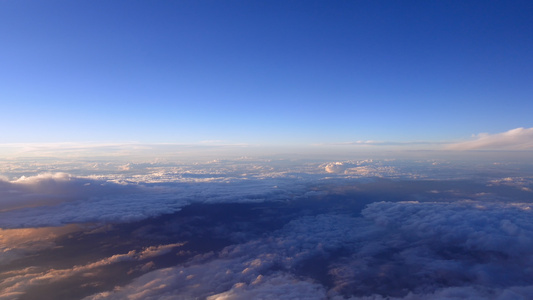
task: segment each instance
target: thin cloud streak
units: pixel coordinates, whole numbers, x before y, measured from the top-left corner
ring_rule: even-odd
[[[134,142],[112,143],[22,143],[0,144],[0,152],[6,157],[110,157],[118,158],[131,157],[141,157],[157,155],[159,157],[187,157],[203,155],[208,156],[212,155],[221,156],[240,156],[246,154],[270,154],[288,150],[303,152],[310,150],[296,145],[282,147],[278,146],[265,146],[242,143],[232,143],[216,140],[208,140],[195,143],[184,144],[174,143],[144,143]],[[482,133],[473,136],[472,140],[459,142],[455,141],[396,141],[360,140],[344,142],[322,143],[311,144],[316,148],[336,146],[341,147],[353,147],[361,149],[418,150],[439,150],[443,151],[458,150],[533,150],[533,128],[525,128],[521,127],[501,133],[494,134]]]
[[[447,148],[451,150],[533,150],[533,128],[523,128],[522,127],[514,129],[501,133],[493,134],[483,133],[476,135],[473,140],[469,141],[451,144]]]
[[[320,144],[318,145],[344,145],[351,146],[349,145],[358,146],[403,146],[424,145],[437,145],[448,144],[448,142],[441,142],[419,141],[396,142],[390,141],[380,141],[368,140],[364,141],[360,140],[359,141],[347,142],[342,143]]]
[[[376,148],[394,147],[398,146],[403,150],[410,148],[408,147],[420,149],[416,146],[427,146],[429,150],[442,150],[446,151],[455,150],[504,150],[508,151],[533,150],[533,128],[521,128],[512,129],[505,132],[495,134],[481,133],[473,136],[472,140],[462,142],[446,141],[437,142],[433,141],[387,141],[365,140],[351,141],[353,142],[325,143],[315,144],[315,146],[349,146],[365,148],[378,147]]]
[[[240,143],[226,143],[222,141],[202,141],[197,143],[142,143],[136,142],[102,143],[95,142],[93,143],[18,143],[0,144],[0,154],[7,158],[28,157],[33,157],[40,158],[45,157],[76,158],[99,157],[111,157],[118,159],[129,157],[151,157],[155,155],[164,157],[169,156],[198,156],[202,154],[209,154],[213,151],[220,153],[231,153],[238,149],[248,149],[251,145]]]

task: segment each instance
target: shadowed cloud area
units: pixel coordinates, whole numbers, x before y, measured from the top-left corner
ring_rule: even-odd
[[[477,202],[463,202],[453,203],[377,202],[362,211],[362,217],[339,214],[322,214],[297,218],[267,237],[227,247],[215,255],[194,257],[190,265],[163,269],[143,275],[132,283],[113,292],[105,292],[86,299],[123,299],[127,297],[150,299],[188,299],[200,298],[215,299],[257,299],[263,298],[300,299],[343,299],[343,295],[358,298],[380,299],[384,296],[401,299],[456,298],[483,298],[506,299],[510,297],[532,297],[533,291],[531,268],[533,239],[533,225],[530,205],[484,205]],[[314,268],[316,272],[308,272]]]
[[[73,161],[53,162],[58,172],[24,176],[26,168],[47,168],[50,162],[38,161],[16,164],[8,160],[2,163],[5,176],[0,183],[1,204],[0,219],[0,299],[42,299],[42,295],[55,299],[421,299],[528,299],[533,297],[533,225],[531,165],[522,161],[357,159],[328,161],[241,158],[243,159],[188,164],[173,162],[113,162]]]

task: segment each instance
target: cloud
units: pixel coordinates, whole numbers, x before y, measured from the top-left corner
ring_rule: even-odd
[[[202,178],[207,170],[201,170],[194,173],[176,173],[172,170],[146,174],[135,173],[129,178],[123,174],[81,177],[65,173],[47,173],[21,178],[11,181],[0,179],[0,228],[10,228],[56,226],[72,223],[97,222],[129,222],[178,211],[183,207],[193,202],[212,203],[231,202],[235,203],[272,201],[286,199],[293,194],[302,192],[309,180],[302,180],[291,174],[274,172],[264,175],[260,170],[255,174],[235,174],[235,169],[217,174],[218,178]],[[199,175],[200,180],[190,179],[194,175]]]
[[[261,299],[278,299],[282,300],[297,299],[320,300],[326,298],[326,291],[322,285],[308,281],[303,281],[287,275],[276,275],[267,277],[260,275],[250,284],[242,283],[237,283],[228,291],[207,297],[207,300],[238,300]]]
[[[472,140],[462,142],[442,141],[406,141],[402,142],[382,141],[377,141],[371,140],[340,143],[318,144],[315,146],[350,146],[364,148],[388,147],[400,150],[409,148],[413,150],[417,149],[434,150],[533,150],[533,128],[517,128],[501,133],[493,134],[483,133],[473,136]]]
[[[273,236],[226,247],[219,253],[212,253],[197,256],[182,266],[157,270],[143,275],[127,286],[117,288],[113,291],[96,294],[85,299],[194,299],[198,298],[221,299],[251,299],[255,296],[263,296],[267,299],[277,299],[281,291],[286,298],[279,299],[324,299],[326,288],[312,280],[286,272],[300,262],[330,249],[341,247],[345,235],[349,235],[357,220],[344,216],[332,216],[309,217],[293,221],[282,230]]]
[[[319,167],[324,169],[324,171],[331,174],[346,175],[350,177],[388,177],[397,176],[401,174],[395,167],[378,162],[377,163],[370,159],[366,160],[334,162],[320,165]]]
[[[284,296],[288,299],[475,299],[530,299],[533,293],[533,210],[529,203],[489,203],[474,201],[461,201],[448,203],[388,202],[371,203],[363,212],[361,217],[335,214],[302,217],[292,221],[272,235],[227,247],[220,252],[197,256],[183,265],[150,272],[134,280],[131,284],[91,296],[85,299],[187,299],[195,298],[228,299],[280,298]]]
[[[26,228],[22,229],[0,229],[0,266],[29,254],[43,250],[53,248],[55,245],[54,240],[59,236],[80,230],[79,226],[75,225],[69,225],[61,227]]]
[[[260,151],[259,149],[250,145],[241,143],[226,143],[222,141],[200,141],[202,142],[184,144],[176,143],[144,143],[134,142],[112,143],[95,143],[85,142],[77,143],[73,142],[55,143],[0,143],[0,154],[6,157],[13,158],[59,158],[63,159],[68,158],[74,159],[78,158],[112,158],[116,160],[121,160],[127,157],[129,159],[142,157],[151,159],[155,156],[169,158],[189,158],[197,159],[204,156],[209,157],[218,157],[222,155],[226,157],[237,157],[247,153]]]
[[[351,147],[363,149],[375,149],[382,148],[386,149],[388,148],[401,150],[404,149],[415,147],[418,149],[422,146],[425,148],[436,149],[436,147],[449,143],[445,142],[429,141],[386,141],[364,140],[359,140],[357,141],[347,142],[331,143],[327,143],[315,144],[314,146],[320,147],[321,146],[332,146]]]
[[[344,173],[345,170],[350,167],[354,167],[358,165],[357,163],[351,162],[332,162],[334,163],[329,163],[325,165],[324,170],[328,173]]]
[[[58,170],[74,170],[77,175],[65,172],[43,173],[32,176],[21,174],[35,174],[34,169],[42,170],[47,166],[31,162],[10,174],[16,174],[0,180],[0,228],[56,226],[72,223],[95,222],[130,222],[160,215],[173,213],[192,203],[237,203],[287,200],[299,197],[310,191],[308,187],[325,184],[346,184],[346,180],[356,179],[359,184],[363,178],[402,178],[455,179],[466,174],[463,166],[458,167],[451,164],[435,167],[428,161],[412,163],[387,160],[351,160],[327,162],[306,162],[286,160],[255,160],[243,159],[184,164],[155,162],[151,163],[102,163],[92,168],[96,164],[87,162],[56,165]],[[523,180],[516,189],[529,194],[533,187],[529,178],[522,176]],[[495,180],[502,178],[502,174],[495,174],[494,168],[477,169],[481,171],[487,170],[488,177]],[[0,167],[8,169],[13,167],[9,164],[5,165],[0,162]],[[512,178],[519,178],[520,173],[514,172]]]
[[[479,294],[473,294],[469,297],[502,293],[505,289],[517,286],[531,286],[533,281],[526,279],[533,275],[530,267],[533,267],[533,227],[531,204],[513,204],[470,202],[440,203],[390,203],[384,202],[370,204],[363,212],[364,217],[374,224],[366,229],[373,228],[384,231],[368,240],[367,244],[330,269],[330,274],[334,277],[335,283],[333,290],[342,294],[362,294],[373,290],[382,295],[399,296],[403,293],[402,289],[407,289],[413,294],[423,295],[430,291],[437,294],[442,289],[453,287],[473,288]]]
[[[8,276],[7,278],[0,282],[0,289],[3,291],[0,294],[0,299],[12,299],[25,293],[30,288],[37,285],[44,285],[63,280],[79,275],[93,277],[99,268],[122,262],[135,261],[141,261],[165,254],[169,252],[174,248],[181,247],[184,243],[175,243],[171,244],[161,245],[148,247],[140,251],[133,250],[123,254],[118,254],[98,260],[94,262],[83,265],[78,265],[65,269],[56,269],[42,270],[32,267],[20,270],[16,272],[11,271],[9,272],[0,273],[0,278]]]
[[[475,136],[473,140],[449,145],[447,148],[453,150],[533,150],[533,128],[516,128],[503,133],[493,134],[482,133]]]
[[[25,177],[12,181],[0,181],[0,228],[59,226],[70,223],[101,221],[125,221],[136,220],[152,216],[175,211],[187,203],[183,200],[179,201],[173,199],[172,194],[166,193],[160,189],[136,185],[123,185],[101,180],[96,180],[77,177],[64,173],[48,173],[30,177]]]
[[[515,177],[504,177],[506,178],[501,178],[490,180],[488,186],[501,186],[499,185],[507,186],[511,186],[516,188],[522,191],[529,192],[533,192],[533,178]]]
[[[76,176],[68,173],[45,173],[34,176],[10,176],[0,180],[0,227],[56,226],[81,222],[127,222],[175,212],[191,203],[255,202],[297,199],[286,203],[297,205],[267,218],[277,224],[277,232],[260,222],[254,223],[245,216],[234,226],[223,227],[212,234],[223,239],[234,233],[239,244],[232,245],[219,252],[199,256],[175,267],[156,270],[139,277],[130,284],[113,289],[112,285],[126,282],[109,282],[90,292],[107,290],[88,299],[175,299],[178,294],[184,299],[215,297],[223,299],[279,298],[278,290],[294,299],[325,299],[395,299],[460,298],[465,295],[482,298],[489,295],[520,295],[527,299],[531,289],[533,275],[531,207],[527,204],[500,203],[499,192],[505,189],[512,195],[525,194],[524,199],[529,200],[531,180],[526,173],[501,171],[490,173],[479,182],[469,181],[345,180],[365,176],[406,176],[428,174],[426,178],[456,178],[465,171],[452,164],[436,167],[430,162],[405,163],[385,160],[349,160],[330,163],[319,162],[221,160],[200,164],[145,163],[141,162],[107,164]],[[171,247],[155,246],[131,253],[121,247],[118,255],[102,254],[89,265],[85,260],[75,267],[52,270],[21,267],[20,273],[4,273],[7,299],[18,293],[34,293],[43,285],[61,286],[76,276],[77,282],[95,284],[84,277],[94,274],[101,282],[106,270],[122,270],[127,279],[162,266],[155,257],[173,251]],[[6,232],[5,246],[0,248],[0,262],[8,262],[53,247],[56,235],[50,235],[47,230],[33,231],[21,229]],[[385,202],[371,204],[359,215],[362,206],[378,198],[382,199],[448,201],[460,198],[484,200],[443,203]],[[186,237],[202,240],[196,233],[208,232],[204,226]],[[75,163],[61,166],[65,170],[77,170]],[[166,262],[165,267],[174,262],[166,257],[158,259]],[[154,225],[155,220],[146,220],[143,224]],[[163,243],[173,243],[171,234]],[[121,165],[128,171],[117,173]]]
[[[318,144],[316,145],[336,145],[343,146],[341,145],[350,146],[401,146],[424,145],[435,145],[442,144],[442,142],[417,141],[398,142],[390,141],[385,141],[365,140],[360,140],[356,141],[340,143],[336,143]]]

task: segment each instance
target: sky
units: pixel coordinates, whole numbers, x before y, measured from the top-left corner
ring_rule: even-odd
[[[476,142],[485,134],[498,137],[518,129],[521,146],[508,148],[530,149],[533,105],[533,18],[533,3],[529,1],[122,1],[23,1],[1,0],[0,5],[0,100],[2,110],[0,144],[59,143],[219,144],[272,146],[365,143],[452,143]]]

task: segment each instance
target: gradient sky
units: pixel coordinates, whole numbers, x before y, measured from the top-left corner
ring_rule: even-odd
[[[533,1],[124,1],[58,1],[0,0],[0,101],[2,109],[0,143],[90,142],[195,143],[209,139],[229,143],[275,144],[339,143],[366,140],[398,142],[411,141],[457,141],[482,132],[497,133],[520,127],[533,127]]]

